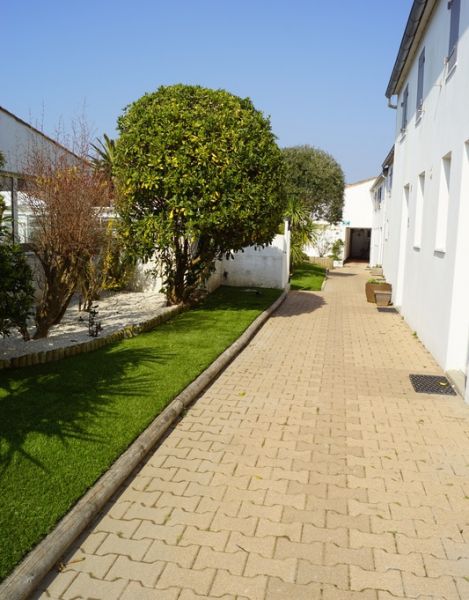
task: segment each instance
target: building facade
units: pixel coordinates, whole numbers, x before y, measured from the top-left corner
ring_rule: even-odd
[[[385,276],[393,286],[393,301],[410,326],[439,363],[463,388],[468,374],[469,340],[469,236],[467,232],[469,223],[469,3],[456,0],[415,0],[408,21],[386,93],[391,106],[396,109],[396,123],[392,191],[385,205],[385,215],[381,214],[383,235],[378,245],[382,245],[382,262]]]
[[[344,202],[342,222],[332,225],[326,222],[320,222],[324,229],[319,236],[318,242],[305,248],[306,254],[311,257],[315,257],[328,255],[335,241],[340,239],[343,243],[342,256],[343,260],[370,260],[370,248],[372,221],[372,200],[371,189],[375,180],[375,177],[346,185],[344,192]]]

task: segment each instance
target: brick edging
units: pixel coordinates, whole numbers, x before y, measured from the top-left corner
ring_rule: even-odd
[[[132,472],[189,405],[195,400],[247,345],[272,314],[285,299],[288,293],[287,288],[277,300],[256,319],[234,343],[230,346],[204,371],[175,398],[171,402],[137,438],[131,445],[98,480],[59,522],[52,532],[45,537],[23,560],[0,586],[0,598],[7,598],[11,600],[25,600],[37,587],[42,580],[76,539],[81,534],[112,496],[122,485]]]

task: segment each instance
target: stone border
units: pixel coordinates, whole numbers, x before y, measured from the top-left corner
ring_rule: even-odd
[[[7,598],[11,600],[23,600],[33,593],[39,584],[70,546],[92,521],[97,514],[122,485],[134,470],[183,412],[212,382],[234,359],[248,344],[272,314],[287,297],[288,287],[275,302],[259,316],[255,320],[235,342],[229,347],[202,373],[177,396],[100,478],[59,522],[53,531],[30,552],[0,586],[0,598]]]
[[[64,358],[92,351],[120,340],[134,336],[144,332],[148,332],[187,308],[182,305],[175,305],[177,306],[164,307],[164,311],[151,319],[137,324],[127,325],[120,329],[106,336],[93,338],[88,341],[54,349],[30,353],[8,359],[0,359],[0,370],[5,369],[22,367],[58,361]]]

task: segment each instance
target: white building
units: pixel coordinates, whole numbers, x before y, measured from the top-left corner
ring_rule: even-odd
[[[371,189],[375,181],[375,177],[346,185],[344,192],[344,202],[342,222],[335,225],[330,225],[326,222],[320,222],[324,227],[324,233],[320,235],[318,243],[305,248],[306,254],[311,257],[323,256],[323,249],[328,248],[326,255],[330,253],[331,246],[339,238],[343,243],[343,260],[352,259],[369,261],[370,253],[370,245],[372,222],[372,198]]]
[[[5,164],[0,170],[0,192],[6,204],[6,216],[11,218],[15,241],[25,242],[29,239],[33,226],[33,217],[30,212],[26,198],[22,192],[23,186],[22,176],[28,152],[32,145],[39,145],[43,148],[53,151],[59,148],[61,152],[67,152],[75,160],[76,156],[57,142],[4,108],[0,106],[0,150],[5,160]]]
[[[389,225],[387,217],[387,205],[390,198],[392,189],[394,148],[392,148],[382,165],[382,173],[375,180],[370,190],[372,199],[372,226],[370,252],[370,266],[382,266],[383,260],[383,251],[384,241],[388,239],[389,233]]]
[[[456,0],[414,0],[386,93],[390,103],[397,97],[397,118],[394,153],[394,171],[391,197],[387,200],[385,219],[390,230],[383,240],[383,267],[386,278],[393,286],[393,300],[408,323],[443,368],[464,385],[468,372],[469,338],[469,200],[469,3]],[[469,402],[469,385],[465,396]]]

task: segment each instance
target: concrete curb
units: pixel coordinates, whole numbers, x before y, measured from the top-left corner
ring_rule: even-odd
[[[237,340],[218,357],[211,365],[177,396],[86,493],[68,513],[59,522],[53,531],[32,550],[0,586],[0,598],[11,600],[24,600],[35,590],[41,581],[54,566],[69,547],[84,530],[112,496],[122,485],[132,472],[183,412],[233,360],[247,345],[272,314],[285,299],[288,293],[287,288],[277,300],[256,319]]]
[[[321,290],[319,291],[323,292],[326,286],[326,283],[329,277],[329,271],[327,268],[326,271],[324,279],[321,286]]]

